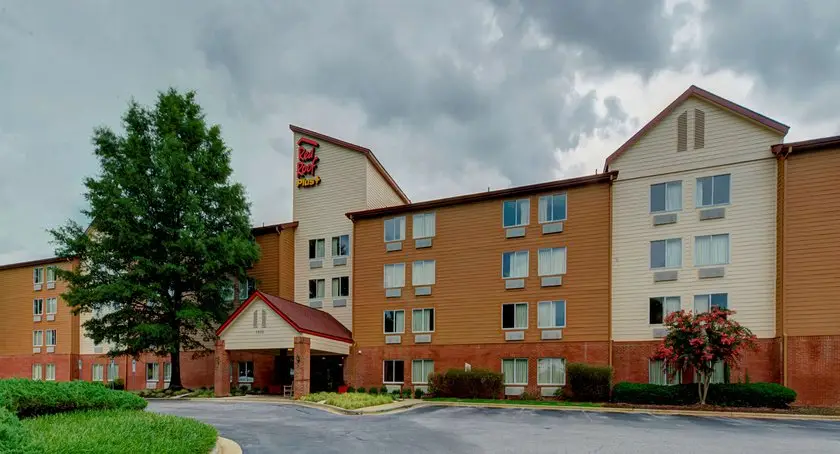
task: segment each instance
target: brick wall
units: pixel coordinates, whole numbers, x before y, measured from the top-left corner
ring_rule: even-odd
[[[840,405],[840,336],[799,336],[788,338],[787,352],[788,356],[788,386],[794,389],[797,393],[797,402],[806,405]]]

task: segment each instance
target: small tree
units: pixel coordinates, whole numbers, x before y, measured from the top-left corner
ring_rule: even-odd
[[[698,389],[700,404],[705,404],[711,379],[714,372],[715,363],[721,361],[733,368],[738,364],[744,351],[756,348],[756,336],[747,328],[742,326],[731,318],[733,311],[713,307],[711,311],[698,314],[682,311],[671,313],[664,319],[668,332],[652,359],[664,361],[666,373],[675,374],[689,366],[695,370],[699,378]]]

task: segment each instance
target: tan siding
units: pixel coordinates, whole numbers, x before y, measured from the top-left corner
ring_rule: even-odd
[[[840,165],[840,149],[816,152],[791,155],[787,160],[785,211],[784,286],[784,305],[786,331],[789,336],[820,335],[840,335],[840,306],[835,302],[840,290],[840,219],[840,187],[836,180],[836,172]]]
[[[310,348],[313,354],[322,352],[340,354],[346,355],[349,354],[351,344],[348,343],[309,334],[303,334],[303,336],[310,339]]]
[[[529,302],[529,322],[525,337],[525,343],[539,342],[540,331],[537,327],[537,301],[563,299],[567,300],[567,327],[563,331],[564,341],[608,340],[609,258],[609,184],[598,184],[568,190],[568,217],[563,234],[542,235],[538,219],[538,195],[532,195],[530,221],[525,238],[506,239],[502,223],[502,199],[441,208],[436,211],[436,236],[430,249],[415,249],[412,237],[412,212],[406,215],[406,239],[402,251],[386,253],[383,238],[383,218],[362,220],[355,224],[354,315],[354,338],[360,346],[384,346],[383,311],[387,309],[406,309],[404,345],[413,345],[410,310],[417,308],[435,308],[436,325],[431,345],[505,343],[501,324],[502,303]],[[565,245],[568,251],[567,270],[562,287],[541,288],[538,273],[538,248]],[[529,276],[524,290],[505,290],[501,273],[503,252],[529,249]],[[415,297],[411,283],[411,262],[421,259],[436,259],[436,280],[431,296]],[[383,264],[406,262],[405,286],[402,298],[385,300],[383,284]]]
[[[776,270],[775,293],[776,303],[775,307],[776,311],[776,335],[779,336],[785,334],[785,330],[783,278],[785,265],[784,250],[785,201],[786,162],[783,160],[777,160],[777,171],[776,230]]]
[[[376,169],[370,161],[366,161],[367,208],[377,208],[396,205],[403,205],[404,203],[397,193],[387,181]]]
[[[295,229],[283,229],[280,234],[279,246],[280,254],[279,285],[279,293],[276,295],[286,299],[294,300],[295,270],[295,261],[294,257],[295,245]]]
[[[229,350],[272,349],[293,348],[294,337],[301,335],[261,300],[257,297],[236,319],[231,325],[226,328],[220,337],[225,341],[225,347]],[[266,314],[266,327],[262,329],[261,320],[263,310]],[[258,312],[258,322],[257,329],[253,327],[254,312]]]
[[[272,295],[278,295],[280,289],[279,274],[280,262],[280,235],[275,232],[262,235],[256,237],[256,241],[260,248],[260,258],[248,272],[248,275],[256,279],[260,290]]]

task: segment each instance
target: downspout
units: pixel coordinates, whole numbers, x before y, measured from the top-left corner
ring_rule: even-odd
[[[608,196],[608,207],[609,211],[608,220],[608,318],[607,322],[608,332],[608,363],[609,367],[613,368],[613,344],[612,321],[612,270],[613,266],[612,261],[612,219],[613,215],[612,198],[614,188],[613,183],[615,176],[611,177]]]

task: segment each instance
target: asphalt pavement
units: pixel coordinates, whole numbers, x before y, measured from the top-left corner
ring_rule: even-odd
[[[318,409],[278,404],[172,400],[149,402],[149,411],[192,417],[216,426],[222,436],[239,442],[245,454],[279,453],[312,454],[439,453],[590,453],[607,454],[618,453],[669,454],[680,453],[725,454],[746,453],[773,454],[840,453],[840,422],[744,419],[609,413],[590,411],[552,411],[455,407],[422,407],[395,414],[355,416],[336,415]]]

